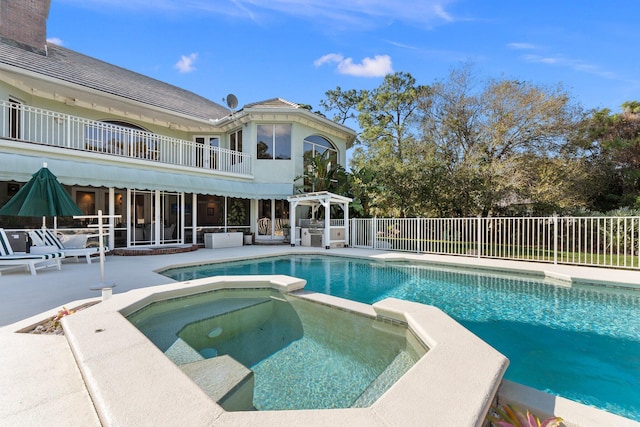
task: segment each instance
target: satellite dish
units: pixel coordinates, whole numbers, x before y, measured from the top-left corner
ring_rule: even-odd
[[[226,98],[226,102],[228,107],[233,110],[234,109],[236,108],[238,104],[238,100],[236,96],[233,94],[228,94]]]

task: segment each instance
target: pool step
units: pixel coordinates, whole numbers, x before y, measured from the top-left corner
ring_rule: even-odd
[[[407,351],[401,351],[387,367],[367,388],[358,398],[352,406],[360,408],[369,407],[405,373],[415,362]]]
[[[217,402],[227,411],[239,411],[256,410],[253,406],[254,372],[227,355],[220,356],[179,366],[209,397]]]
[[[180,338],[179,338],[165,351],[165,355],[178,366],[202,360],[204,359],[204,357]]]

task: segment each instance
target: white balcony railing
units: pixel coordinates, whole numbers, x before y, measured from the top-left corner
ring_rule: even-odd
[[[551,217],[485,218],[395,218],[351,219],[351,246],[355,247],[488,258],[531,261],[564,264],[640,269],[640,217]]]
[[[92,120],[6,101],[0,101],[0,137],[50,146],[142,160],[251,176],[251,156],[245,153],[155,134],[122,126]]]

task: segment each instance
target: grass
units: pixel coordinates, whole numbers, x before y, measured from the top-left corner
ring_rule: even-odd
[[[564,264],[570,264],[589,265],[603,267],[630,268],[640,268],[640,260],[637,255],[612,253],[608,252],[594,253],[583,251],[566,251],[558,250],[555,260],[553,249],[532,246],[526,247],[522,246],[487,243],[480,246],[482,257],[547,262],[556,262]],[[377,241],[388,242],[393,250],[428,253],[473,256],[478,256],[478,242],[455,242],[444,240],[437,240],[395,237],[378,237]]]

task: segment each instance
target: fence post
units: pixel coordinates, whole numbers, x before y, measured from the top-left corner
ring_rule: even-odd
[[[554,232],[554,264],[557,264],[558,248],[558,217],[556,213],[555,212],[553,216]]]
[[[372,249],[376,249],[377,247],[377,217],[374,216],[371,220],[372,226]]]
[[[420,217],[414,219],[416,225],[415,227],[417,239],[416,240],[416,253],[420,253],[420,249],[422,239],[421,238],[422,234],[421,223]]]
[[[482,257],[482,234],[481,225],[482,227],[481,215],[478,215],[477,218],[477,257],[480,258]]]

